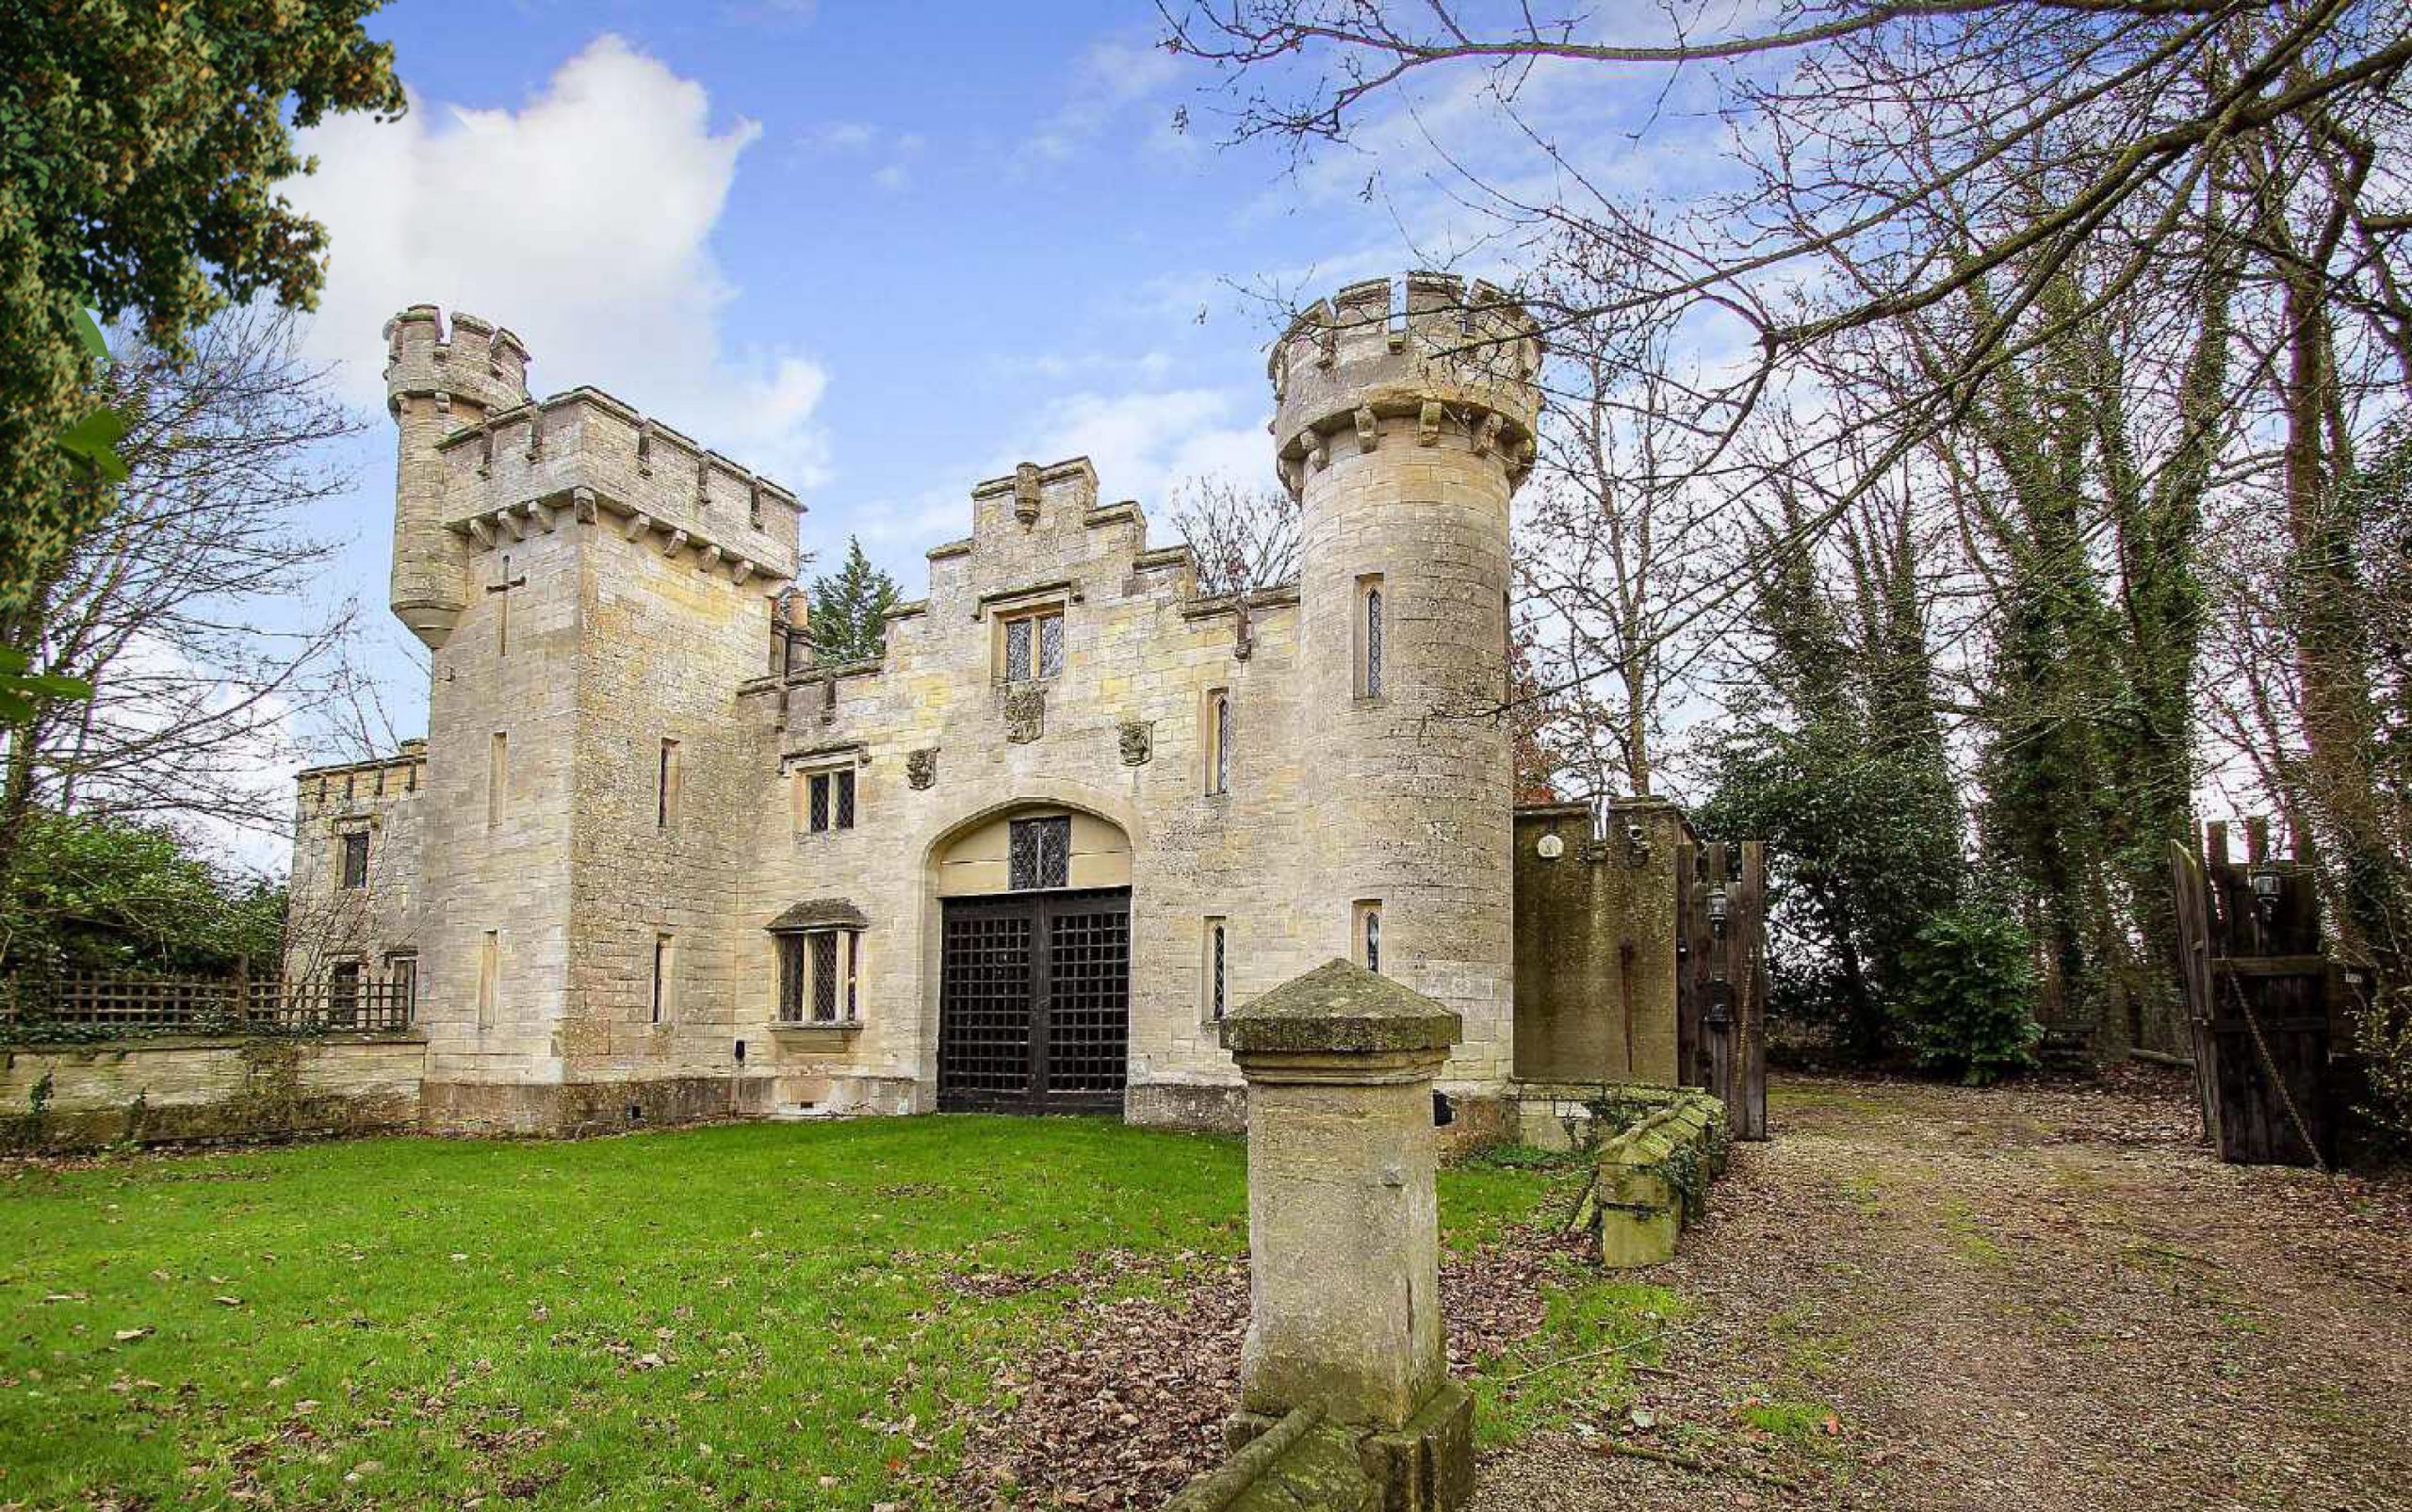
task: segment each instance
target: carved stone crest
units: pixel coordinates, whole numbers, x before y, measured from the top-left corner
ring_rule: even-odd
[[[929,789],[936,781],[938,753],[937,748],[922,748],[906,753],[905,769],[908,785],[914,790]]]
[[[1119,747],[1121,763],[1126,766],[1136,767],[1149,763],[1152,755],[1152,721],[1126,721],[1119,725]]]
[[[1013,691],[1007,694],[1004,705],[1007,740],[1013,743],[1028,743],[1037,740],[1042,736],[1045,700],[1043,691],[1035,689]]]

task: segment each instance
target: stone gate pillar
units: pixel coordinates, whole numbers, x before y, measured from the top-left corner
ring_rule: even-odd
[[[1432,1000],[1346,961],[1334,960],[1250,1002],[1225,1020],[1222,1036],[1247,1080],[1252,1314],[1242,1360],[1241,1410],[1230,1427],[1234,1448],[1302,1407],[1356,1438],[1359,1459],[1389,1512],[1423,1512],[1463,1505],[1472,1491],[1472,1400],[1448,1378],[1440,1293],[1433,1079],[1462,1030],[1459,1016]]]

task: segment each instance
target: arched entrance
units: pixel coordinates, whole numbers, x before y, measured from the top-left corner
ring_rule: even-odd
[[[1120,828],[1098,816],[1060,806],[1034,805],[1007,810],[974,822],[937,851],[937,880],[941,911],[938,1059],[939,1110],[1037,1113],[1120,1111],[1128,1060],[1131,946],[1129,840]]]

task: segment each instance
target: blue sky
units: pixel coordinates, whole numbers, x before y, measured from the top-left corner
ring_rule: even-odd
[[[1233,285],[1322,286],[1403,265],[1408,255],[1390,212],[1352,192],[1363,174],[1344,160],[1300,183],[1270,148],[1218,148],[1194,67],[1158,49],[1153,8],[1134,1],[1011,6],[459,4],[401,0],[371,23],[394,42],[414,109],[402,123],[338,121],[309,135],[321,171],[288,189],[333,235],[328,290],[306,341],[377,423],[354,450],[361,484],[326,527],[348,545],[323,593],[365,605],[401,733],[416,729],[424,691],[383,608],[393,449],[377,375],[383,317],[416,300],[467,310],[512,326],[530,347],[537,393],[594,383],[798,489],[807,501],[806,545],[830,563],[851,532],[914,593],[926,547],[968,529],[970,485],[1021,460],[1093,454],[1108,497],[1139,496],[1166,534],[1167,492],[1197,474],[1267,475],[1266,307]],[[1202,123],[1183,136],[1170,122],[1185,102]]]

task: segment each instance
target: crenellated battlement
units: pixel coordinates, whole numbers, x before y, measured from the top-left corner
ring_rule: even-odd
[[[550,530],[557,511],[600,509],[627,521],[632,540],[649,530],[670,537],[710,565],[725,565],[742,582],[756,575],[790,579],[796,570],[796,522],[805,508],[793,492],[597,389],[581,387],[538,400],[527,400],[450,432],[435,445],[448,478],[442,526],[484,546],[497,538],[517,538],[530,526]]]
[[[455,423],[466,423],[483,414],[527,403],[528,350],[515,334],[476,316],[455,311],[448,334],[440,307],[431,304],[414,305],[389,319],[383,330],[389,351],[384,374],[391,408],[398,415],[403,399],[422,397],[436,398],[446,409],[457,401],[475,406],[477,414],[460,414]]]
[[[1279,408],[1274,425],[1279,471],[1294,492],[1301,486],[1304,469],[1326,463],[1333,440],[1347,437],[1361,449],[1372,449],[1385,429],[1410,431],[1416,444],[1432,447],[1443,439],[1500,453],[1519,480],[1529,463],[1540,397],[1536,382],[1543,354],[1539,324],[1509,294],[1488,283],[1436,272],[1355,283],[1301,312],[1274,344],[1267,364]]]

